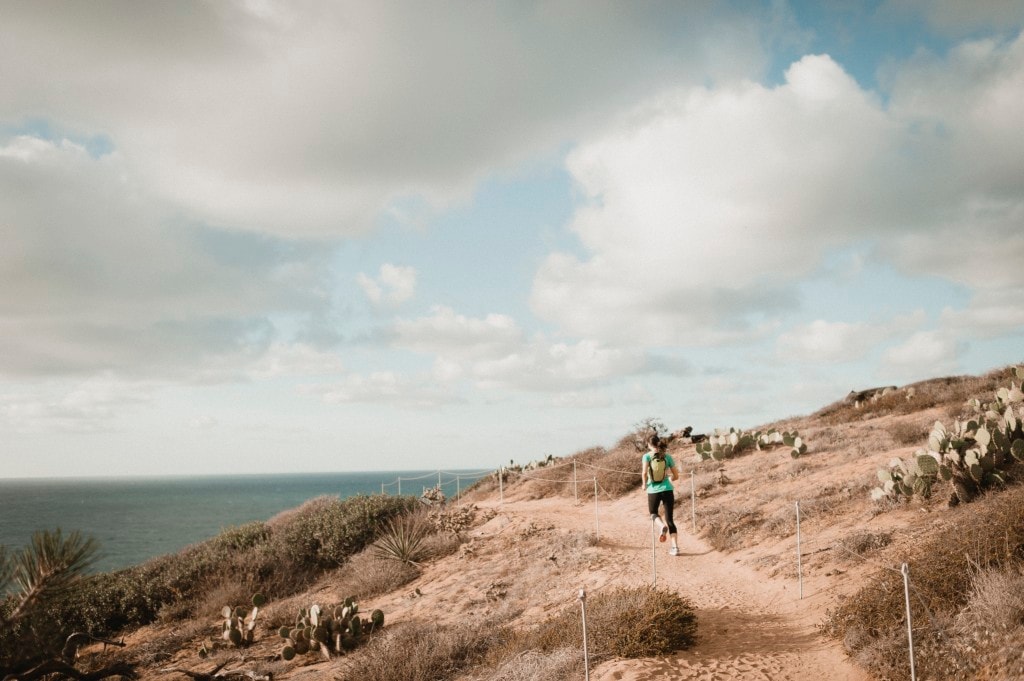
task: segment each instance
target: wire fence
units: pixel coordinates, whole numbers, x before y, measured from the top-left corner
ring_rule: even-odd
[[[597,476],[597,471],[642,477],[640,472],[606,467],[587,462],[573,460],[559,464],[553,464],[525,470],[506,469],[474,471],[435,471],[415,476],[400,476],[391,482],[382,484],[382,493],[391,488],[401,495],[404,482],[408,491],[410,483],[427,481],[444,490],[445,486],[454,486],[456,499],[459,495],[462,481],[475,481],[487,475],[496,475],[499,487],[499,501],[503,506],[506,477],[512,474],[518,479],[561,485],[572,485],[577,506],[581,487],[592,488],[594,511],[594,532],[596,540],[600,541],[601,499],[614,500],[623,495],[611,493],[602,486]],[[913,642],[914,627],[911,617],[911,600],[916,598],[934,627],[942,627],[928,611],[924,598],[914,586],[907,563],[887,564],[854,551],[839,540],[809,536],[803,522],[800,499],[793,502],[794,549],[793,558],[798,590],[797,602],[808,601],[837,593],[854,585],[845,572],[837,571],[831,575],[831,582],[826,586],[816,586],[812,592],[806,594],[804,580],[804,558],[827,551],[837,551],[877,568],[901,576],[904,587],[908,656],[912,681],[917,681]],[[689,469],[690,514],[692,531],[696,535],[699,506],[696,492],[695,469]],[[587,589],[580,589],[577,598],[581,606],[581,616],[584,629],[584,665],[589,679],[589,655],[587,650],[586,615]],[[652,517],[652,585],[657,585],[659,531],[656,520]],[[579,477],[580,466],[593,471],[593,477]],[[599,587],[591,587],[591,591],[600,591]],[[571,472],[564,470],[571,467]]]
[[[403,492],[403,483],[405,483],[405,494],[418,494],[427,489],[433,487],[440,489],[448,497],[457,498],[461,497],[463,482],[473,483],[482,478],[496,473],[493,469],[474,471],[452,471],[438,470],[414,476],[398,476],[392,482],[381,482],[381,494],[387,494],[391,493],[401,496]],[[419,482],[423,490],[417,491],[415,485],[408,484]],[[432,484],[423,485],[424,481]]]

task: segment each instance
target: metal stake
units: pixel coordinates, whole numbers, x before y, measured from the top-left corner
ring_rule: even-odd
[[[585,589],[580,589],[578,597],[581,603],[583,636],[583,648],[585,668],[585,677],[586,681],[589,681],[589,663],[587,639],[586,610],[586,594]]]
[[[695,471],[691,470],[691,514],[692,528],[694,533],[696,533],[695,506],[695,493],[694,472]]]
[[[652,521],[652,586],[656,586],[657,582],[657,542],[658,534],[657,525],[654,517],[652,515],[651,523]]]
[[[797,559],[797,564],[799,587],[799,599],[803,598],[802,566],[801,547],[800,516],[800,501],[795,501],[796,511],[796,527]]]
[[[901,567],[901,572],[904,578],[905,594],[906,611],[909,651],[911,675],[911,681],[916,681],[915,665],[910,603],[909,588],[909,567],[907,563],[903,563]]]
[[[573,462],[573,476],[574,492],[575,504],[579,505],[578,487],[577,480],[577,464],[575,460]]]

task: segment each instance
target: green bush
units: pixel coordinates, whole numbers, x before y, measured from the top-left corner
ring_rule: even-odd
[[[125,628],[154,622],[162,608],[202,599],[206,592],[227,582],[238,583],[251,590],[258,588],[275,598],[288,595],[304,587],[325,571],[338,566],[370,544],[385,521],[408,510],[415,502],[413,498],[377,495],[352,497],[342,500],[337,497],[319,497],[308,502],[275,523],[253,523],[228,529],[217,536],[176,553],[155,558],[143,564],[114,572],[93,575],[79,580],[75,589],[45,604],[45,615],[49,620],[63,622],[68,630],[87,631],[95,635],[110,635]]]
[[[337,567],[372,542],[382,525],[389,520],[410,510],[415,502],[414,498],[383,495],[366,496],[360,495],[341,500],[337,497],[323,496],[308,501],[297,509],[295,513],[273,526],[270,540],[279,556],[288,560],[292,568],[313,574]]]

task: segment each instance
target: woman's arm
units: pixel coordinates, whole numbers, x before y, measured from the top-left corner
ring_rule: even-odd
[[[679,479],[678,463],[673,457],[672,461],[672,465],[670,469],[670,476],[673,481],[675,481]]]
[[[647,483],[647,460],[645,455],[641,460],[641,485],[642,489],[646,489]]]

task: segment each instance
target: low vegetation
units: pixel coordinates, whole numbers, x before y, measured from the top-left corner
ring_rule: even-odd
[[[1024,662],[1024,652],[1017,643],[1016,655],[1007,660],[1006,642],[1024,637],[1024,610],[1013,605],[1021,603],[1021,580],[1016,578],[1024,567],[1024,488],[1016,487],[959,509],[919,545],[905,547],[895,556],[907,562],[912,581],[911,612],[914,629],[917,670],[922,679],[1018,678],[1013,675],[982,676],[991,666]],[[878,568],[862,588],[829,614],[823,625],[825,632],[842,640],[852,656],[880,678],[901,679],[909,678],[903,581],[898,562],[890,561],[890,566]],[[1000,612],[1000,618],[989,621],[985,613]]]
[[[155,621],[169,624],[166,635],[114,660],[120,670],[163,662],[204,636],[190,618],[227,622],[224,641],[206,650],[213,665],[264,637],[260,668],[279,676],[304,655],[332,656],[332,672],[358,671],[358,678],[385,681],[415,678],[461,681],[580,678],[583,670],[580,602],[529,621],[521,617],[532,596],[563,584],[564,570],[587,569],[596,537],[583,530],[570,535],[540,522],[512,528],[505,537],[519,552],[545,554],[516,574],[494,573],[490,587],[478,589],[479,617],[455,624],[413,618],[384,628],[375,615],[357,621],[354,600],[326,609],[310,607],[310,593],[354,594],[361,601],[395,591],[415,580],[432,561],[457,552],[456,560],[474,561],[479,545],[467,540],[472,526],[491,517],[477,512],[472,500],[501,491],[519,498],[614,498],[639,490],[639,447],[653,433],[668,435],[659,419],[645,419],[611,448],[594,447],[568,457],[509,467],[474,484],[454,507],[438,489],[426,492],[421,504],[411,497],[316,498],[269,521],[235,527],[181,552],[112,574],[84,575],[96,546],[79,536],[44,535],[21,554],[0,553],[0,587],[12,592],[0,605],[0,676],[52,660],[69,664],[64,648]],[[793,500],[779,499],[774,484],[799,485],[804,529],[829,528],[838,517],[855,526],[814,546],[806,557],[830,555],[835,574],[870,569],[820,624],[823,632],[840,640],[853,658],[876,678],[909,679],[901,562],[909,565],[918,676],[931,679],[1024,678],[1024,488],[1013,484],[1024,466],[1024,373],[1009,368],[978,377],[952,377],[857,392],[809,417],[782,421],[749,431],[732,430],[672,440],[668,453],[694,470],[700,535],[717,550],[729,552],[769,542],[788,545],[795,530]],[[604,660],[664,655],[693,645],[698,625],[693,606],[672,589],[606,587],[587,594],[588,649],[592,666]],[[247,603],[255,591],[268,597],[253,636],[256,611],[222,610],[225,603]],[[892,448],[921,446],[873,476]],[[867,530],[848,511],[855,504],[867,519],[889,521]],[[783,571],[783,562],[767,555],[761,565]],[[937,501],[939,491],[949,491],[956,509]],[[742,484],[742,501],[724,495]],[[811,457],[797,429],[814,443]],[[874,502],[867,501],[872,485],[880,483]],[[676,517],[689,524],[688,507]]]
[[[976,397],[967,401],[972,414],[961,421],[958,417],[949,428],[937,420],[928,437],[928,447],[918,450],[913,458],[908,461],[893,458],[888,468],[877,471],[881,485],[872,492],[876,500],[885,497],[905,499],[917,496],[929,498],[936,480],[951,481],[952,493],[948,502],[951,506],[972,501],[985,489],[1005,485],[1024,461],[1024,394],[1016,382],[996,390],[993,400],[983,402]],[[1015,369],[1016,381],[1024,381],[1024,367]]]
[[[519,630],[497,621],[439,626],[428,622],[412,622],[390,629],[350,659],[363,681],[406,681],[410,679],[431,679],[437,681],[457,679],[569,679],[582,673],[583,634],[581,608],[575,605],[531,629]],[[615,658],[635,658],[662,655],[690,647],[695,641],[697,626],[696,616],[689,602],[670,589],[640,588],[614,588],[594,593],[587,599],[587,628],[589,657],[592,664]],[[542,666],[546,675],[531,676]]]
[[[58,533],[38,533],[30,546],[12,557],[0,552],[0,592],[13,581],[21,591],[0,604],[0,672],[7,673],[27,669],[61,653],[67,636],[78,631],[91,637],[110,637],[127,628],[152,623],[163,613],[173,612],[175,618],[193,617],[213,592],[230,601],[258,590],[275,599],[297,592],[326,571],[339,567],[375,539],[379,523],[407,512],[416,501],[407,497],[359,496],[341,500],[336,497],[320,497],[270,521],[232,528],[207,541],[141,565],[111,573],[84,575],[96,550],[95,543],[76,534],[65,537]]]

